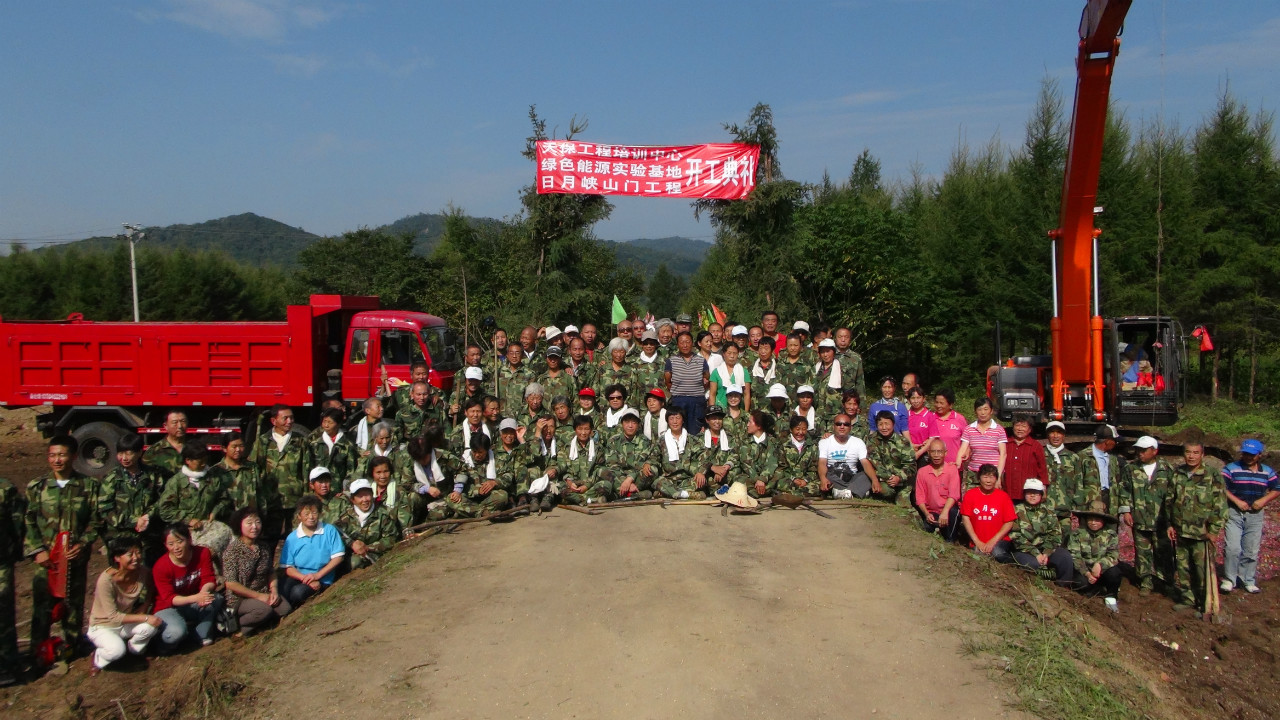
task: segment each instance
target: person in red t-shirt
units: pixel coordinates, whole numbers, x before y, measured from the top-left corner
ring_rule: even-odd
[[[1016,521],[1016,512],[1012,500],[1004,490],[997,488],[999,481],[999,471],[994,464],[984,464],[979,469],[979,487],[970,489],[962,497],[960,513],[961,521],[971,541],[971,546],[979,552],[999,560],[1001,555],[1010,555],[1012,550],[1007,536]]]
[[[189,628],[194,626],[195,633],[204,645],[211,644],[215,620],[222,606],[223,595],[214,592],[216,581],[211,554],[207,547],[193,545],[190,531],[184,522],[167,526],[163,536],[167,554],[158,559],[152,570],[156,599],[153,612],[163,623],[159,640],[159,650],[161,654],[173,653],[188,635]]]

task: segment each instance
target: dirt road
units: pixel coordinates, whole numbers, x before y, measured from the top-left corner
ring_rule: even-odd
[[[840,510],[832,521],[802,511],[774,510],[759,516],[722,516],[717,508],[644,506],[594,517],[564,512],[429,539],[409,551],[422,557],[389,580],[384,590],[323,619],[337,629],[364,618],[362,627],[294,647],[253,684],[270,688],[255,706],[262,717],[423,718],[608,717],[965,718],[1011,716],[1009,690],[992,681],[974,659],[960,654],[961,636],[946,629],[964,620],[939,605],[924,582],[887,551],[857,510]]]

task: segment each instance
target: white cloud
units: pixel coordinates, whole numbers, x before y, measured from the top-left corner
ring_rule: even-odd
[[[170,20],[232,38],[272,41],[281,39],[293,28],[313,29],[331,20],[341,12],[340,6],[326,2],[310,2],[299,0],[166,0],[171,9],[166,15]]]
[[[1137,77],[1159,77],[1162,73],[1171,78],[1190,75],[1220,75],[1225,72],[1260,69],[1268,71],[1280,65],[1280,18],[1273,18],[1239,34],[1230,40],[1185,48],[1166,49],[1162,68],[1159,46],[1151,43],[1129,47],[1122,44],[1120,56],[1117,61],[1125,74]]]
[[[268,56],[275,66],[278,73],[303,77],[312,77],[329,63],[326,59],[315,54],[307,55],[278,54]]]

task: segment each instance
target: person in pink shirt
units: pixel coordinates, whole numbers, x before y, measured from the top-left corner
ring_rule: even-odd
[[[939,532],[947,541],[954,541],[961,523],[959,519],[959,506],[961,495],[961,483],[958,469],[954,464],[945,462],[946,446],[939,438],[934,437],[926,443],[929,464],[917,470],[914,500],[926,532]]]
[[[988,555],[1001,562],[1012,562],[1012,546],[1008,537],[1017,517],[1013,503],[1008,494],[997,486],[999,482],[999,472],[995,465],[985,464],[978,469],[979,485],[965,493],[961,501],[960,517],[973,549],[984,555]]]
[[[941,388],[935,394],[935,414],[939,438],[943,441],[947,448],[946,462],[955,464],[962,442],[962,437],[967,424],[966,418],[954,410],[955,396],[954,392],[948,388]]]
[[[917,385],[910,388],[907,393],[908,405],[908,433],[917,460],[928,459],[924,457],[930,440],[939,437],[937,415],[927,406],[925,394],[922,389]]]

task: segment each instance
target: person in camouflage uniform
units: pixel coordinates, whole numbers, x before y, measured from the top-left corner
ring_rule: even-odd
[[[860,397],[865,394],[865,376],[862,357],[851,348],[852,334],[850,328],[840,327],[835,331],[834,338],[836,346],[836,358],[840,363],[841,369],[842,391],[856,390]],[[904,387],[904,396],[907,391]]]
[[[15,565],[22,557],[25,523],[26,500],[7,479],[0,478],[0,688],[16,682],[20,667],[16,622]]]
[[[262,540],[273,547],[293,525],[297,501],[307,492],[309,471],[315,464],[310,447],[300,434],[293,432],[294,419],[292,410],[287,405],[277,404],[268,413],[272,429],[257,436],[248,460],[257,467],[260,474],[260,491],[263,526]]]
[[[1077,497],[1082,496],[1100,499],[1107,504],[1108,513],[1115,518],[1120,514],[1116,487],[1126,470],[1124,461],[1113,452],[1116,444],[1117,433],[1113,427],[1106,425],[1099,425],[1095,432],[1095,441],[1093,445],[1078,452],[1082,473]],[[1108,469],[1107,489],[1103,487],[1099,462],[1105,462]]]
[[[126,536],[138,539],[142,545],[147,562],[153,563],[164,551],[161,535],[163,524],[156,514],[156,508],[165,480],[161,470],[141,462],[143,443],[141,435],[131,434],[120,438],[115,447],[118,465],[99,481],[98,514],[102,524],[99,534],[105,544],[117,537]]]
[[[1206,572],[1210,562],[1216,562],[1216,541],[1225,526],[1228,506],[1221,472],[1203,465],[1204,449],[1201,443],[1186,443],[1184,447],[1184,462],[1176,468],[1163,508],[1167,525],[1167,536],[1175,550],[1174,589],[1176,597],[1175,611],[1194,609],[1200,611],[1206,610]]]
[[[526,435],[536,423],[537,418],[547,412],[547,408],[544,402],[544,390],[538,382],[530,382],[524,390],[524,404],[517,413],[508,412],[507,414],[514,417],[519,425],[526,428]]]
[[[342,535],[348,549],[350,568],[356,569],[373,564],[384,553],[390,550],[401,538],[402,530],[398,522],[385,508],[375,506],[372,484],[366,479],[356,479],[351,486],[352,498],[332,524]]]
[[[564,484],[563,504],[583,505],[595,502],[607,502],[612,492],[612,482],[599,478],[599,472],[603,464],[603,445],[594,438],[594,427],[590,418],[579,415],[574,418],[574,439],[558,446],[556,464],[559,472],[557,479]]]
[[[424,382],[419,382],[413,384],[410,396],[410,402],[398,410],[395,417],[396,443],[405,443],[420,434],[428,421],[433,420],[439,422],[440,418],[435,417],[430,406],[430,385]]]
[[[855,437],[867,442],[875,432],[868,424],[866,414],[860,412],[860,396],[855,390],[845,391],[842,397],[842,411],[852,419],[850,431],[850,436]],[[822,434],[824,438],[829,434],[825,430]]]
[[[1072,555],[1062,544],[1057,514],[1054,508],[1044,502],[1045,494],[1045,484],[1037,478],[1029,478],[1023,483],[1024,501],[1017,508],[1017,518],[1009,536],[1011,555],[998,558],[1007,562],[1014,562],[1030,570],[1039,571],[1042,577],[1053,580],[1060,585],[1069,585],[1073,575]]]
[[[503,412],[509,416],[515,416],[524,405],[525,389],[529,383],[533,382],[537,375],[524,363],[524,354],[519,343],[512,343],[507,346],[507,363],[501,366],[497,372],[497,377],[499,389],[499,397],[502,401]]]
[[[836,348],[833,340],[825,339],[818,344],[819,362],[815,364],[813,383],[815,390],[815,406],[821,418],[830,418],[841,412],[843,401],[843,383],[844,371],[836,357]]]
[[[646,331],[642,337],[641,344],[641,352],[632,362],[631,382],[627,387],[629,397],[642,397],[651,390],[664,387],[664,370],[666,357],[659,352],[659,343],[657,334],[652,331]]]
[[[551,416],[553,420],[555,440],[562,445],[567,443],[573,438],[573,418],[571,398],[557,397],[552,400],[551,409]],[[537,433],[537,423],[542,417],[546,417],[545,413],[533,419],[532,426],[522,426],[525,430],[525,437],[534,437]]]
[[[1083,464],[1081,456],[1069,450],[1064,444],[1066,428],[1060,421],[1051,421],[1047,427],[1047,441],[1044,445],[1045,463],[1048,473],[1045,503],[1054,509],[1058,516],[1063,546],[1069,542],[1072,529],[1072,512],[1076,510],[1087,510],[1094,499],[1086,491],[1089,486],[1085,484],[1083,477]]]
[[[257,466],[247,462],[248,450],[241,433],[233,432],[224,435],[222,439],[224,450],[224,458],[216,465],[232,477],[232,483],[229,492],[233,508],[237,510],[242,508],[251,507],[257,509],[265,505],[270,507],[273,503],[263,494],[261,476]]]
[[[468,367],[465,371],[465,378],[464,383],[460,388],[456,383],[457,375],[455,375],[455,389],[450,393],[448,403],[448,421],[452,427],[456,427],[464,421],[464,413],[465,409],[471,401],[479,401],[483,412],[483,403],[486,393],[483,380],[485,374],[479,367]]]
[[[340,431],[346,421],[344,402],[339,398],[330,397],[323,400],[320,407],[319,411],[322,422],[325,414],[331,411],[337,411],[337,416],[338,428]],[[313,444],[319,440],[324,431],[322,425],[318,425],[309,431],[305,438],[308,444]]]
[[[1158,442],[1152,436],[1142,436],[1135,443],[1138,454],[1137,462],[1128,464],[1119,484],[1113,488],[1113,496],[1119,494],[1118,502],[1121,521],[1132,528],[1135,548],[1135,567],[1140,583],[1140,594],[1149,595],[1157,577],[1164,583],[1172,579],[1171,565],[1172,549],[1165,532],[1163,507],[1168,490],[1174,479],[1174,469],[1166,460],[1158,458]]]
[[[338,518],[351,504],[348,496],[335,490],[336,480],[329,470],[321,465],[312,469],[309,475],[309,486],[310,492],[319,498],[322,504],[320,519],[322,523],[334,524]]]
[[[522,454],[520,450],[521,444],[519,439],[518,424],[512,419],[508,418],[501,421],[498,430],[499,441],[493,445],[492,449],[496,465],[496,471],[504,488],[514,497],[519,480],[523,477]]]
[[[166,432],[166,437],[157,442],[147,449],[142,459],[143,464],[159,468],[166,477],[176,472],[182,466],[181,451],[184,446],[188,421],[185,413],[178,411],[171,411],[166,417],[164,428]]]
[[[376,457],[386,457],[391,463],[392,477],[407,482],[411,477],[412,460],[408,455],[403,444],[395,444],[393,427],[389,422],[381,421],[371,432],[370,452],[359,460],[352,479],[364,478],[372,479],[371,464]]]
[[[619,422],[620,432],[614,434],[605,441],[604,457],[599,477],[611,484],[610,496],[621,501],[633,498],[645,500],[652,498],[652,486],[659,465],[654,442],[640,434],[640,414],[632,407],[622,411]]]
[[[543,387],[544,397],[551,398],[559,396],[570,397],[574,396],[579,389],[576,380],[570,372],[564,368],[563,359],[563,350],[558,346],[552,346],[547,349],[546,358],[547,369],[538,375],[536,382]]]
[[[1068,546],[1073,562],[1072,586],[1087,595],[1103,594],[1108,608],[1116,612],[1116,597],[1123,574],[1119,561],[1119,543],[1116,518],[1107,513],[1108,507],[1102,499],[1093,501],[1088,511],[1075,511],[1080,526],[1073,532]]]
[[[516,491],[520,503],[539,507],[543,511],[550,511],[562,487],[557,480],[558,473],[557,464],[559,446],[563,444],[557,439],[555,420],[549,416],[538,417],[533,438],[521,444],[515,452],[515,464],[524,469],[523,475],[516,475]],[[540,485],[546,486],[538,490]]]
[[[747,486],[749,495],[757,498],[771,496],[775,485],[778,460],[777,455],[777,443],[774,437],[774,417],[760,410],[753,410],[746,425],[748,438],[737,446],[728,482],[741,482]]]
[[[660,473],[654,485],[655,494],[674,499],[705,499],[707,492],[706,477],[701,471],[702,453],[700,443],[685,429],[683,408],[673,407],[667,410],[668,427],[655,442],[655,450],[660,463]]]
[[[212,520],[226,522],[233,511],[230,489],[233,482],[231,475],[217,466],[210,467],[208,463],[210,453],[202,441],[190,440],[183,447],[183,467],[166,481],[156,506],[157,515],[165,524],[184,523],[193,531],[199,530],[205,522]]]
[[[891,411],[881,410],[876,416],[877,432],[865,441],[870,459],[880,480],[881,491],[874,497],[906,507],[910,506],[916,470],[916,460],[913,447],[908,437],[895,431],[895,417]]]
[[[600,369],[600,365],[589,359],[585,342],[579,337],[571,340],[568,347],[569,358],[566,362],[566,368],[573,374],[576,388],[589,387],[595,387],[596,376]]]
[[[597,432],[597,436],[602,442],[606,442],[611,438],[621,432],[620,420],[624,412],[631,409],[627,403],[630,393],[629,389],[620,385],[611,385],[605,389],[604,395],[605,403]]]
[[[734,441],[729,432],[724,426],[726,412],[724,408],[718,405],[710,405],[704,416],[705,426],[697,439],[702,446],[701,472],[708,482],[710,493],[732,481],[728,479],[736,459],[736,452],[740,444]]]
[[[821,439],[823,430],[827,427],[830,418],[823,418],[820,412],[814,406],[814,391],[812,387],[807,385],[803,385],[796,391],[797,403],[792,414],[805,417],[806,423],[809,428],[810,438],[816,440]],[[781,437],[786,426],[780,422],[778,429]]]
[[[744,395],[742,389],[736,386],[731,386],[726,389],[726,398],[727,404],[725,408],[724,427],[734,445],[739,444],[747,439],[746,425],[750,415],[743,406]],[[769,407],[768,403],[764,403],[765,409]]]
[[[787,338],[785,354],[777,359],[776,382],[784,387],[788,394],[789,403],[794,403],[797,389],[803,385],[813,385],[815,381],[813,362],[804,355],[800,339],[794,335]]]
[[[768,389],[764,403],[757,403],[756,409],[773,418],[772,426],[775,432],[786,432],[778,429],[789,427],[789,419],[793,414],[787,390],[780,383],[776,383]],[[747,442],[752,434],[746,430],[746,424],[749,424],[749,413],[744,424],[743,442]]]
[[[389,414],[393,417],[402,409],[411,404],[412,386],[416,383],[428,383],[429,392],[436,390],[429,385],[429,366],[424,360],[419,360],[412,363],[410,370],[410,377],[408,381],[400,385],[393,391],[384,404],[384,416]]]
[[[809,438],[808,425],[805,417],[793,414],[789,421],[789,436],[778,444],[777,453],[778,458],[774,484],[774,492],[816,498],[821,496],[817,475],[818,453],[818,443]]]
[[[633,387],[632,377],[635,367],[628,362],[626,344],[616,337],[609,345],[608,360],[596,374],[595,382],[591,387],[598,395],[602,395],[607,387],[616,384],[629,388]]]
[[[470,447],[461,457],[462,461],[454,480],[454,492],[446,497],[446,505],[452,517],[482,517],[500,512],[510,506],[510,493],[514,490],[513,479],[502,476],[497,471],[496,459],[492,451],[492,442],[487,435],[476,433],[471,436]]]
[[[65,670],[65,663],[79,647],[82,630],[82,616],[87,585],[87,574],[92,545],[97,540],[101,521],[97,514],[99,490],[97,481],[74,472],[72,462],[78,445],[70,436],[57,436],[48,443],[48,461],[50,472],[29,482],[26,487],[23,556],[33,558],[31,646],[33,654],[51,634],[53,610],[57,602],[50,589],[48,571],[51,566],[51,553],[59,532],[68,532],[68,579],[65,600],[67,613],[61,619],[58,635],[63,644],[58,660],[57,672]]]
[[[414,494],[411,490],[411,484],[395,477],[392,463],[389,457],[377,456],[370,461],[368,471],[368,479],[371,483],[374,494],[374,505],[385,510],[392,516],[403,531],[414,524],[413,503]]]
[[[484,422],[483,407],[483,399],[472,398],[468,400],[463,410],[464,416],[461,422],[456,425],[449,436],[449,450],[459,455],[469,448],[471,437],[476,434],[490,435],[491,432]]]
[[[506,360],[506,353],[509,343],[506,331],[501,328],[496,328],[491,338],[492,352],[486,355],[481,365],[485,375],[490,381],[487,385],[492,385],[492,379]]]
[[[465,483],[459,485],[455,479],[461,471],[463,460],[448,450],[442,426],[434,420],[425,425],[422,433],[408,443],[407,450],[412,460],[412,486],[415,524],[424,516],[431,522],[449,518],[448,496],[458,493],[454,503],[461,502],[461,493],[465,488]]]
[[[360,452],[351,438],[341,430],[342,414],[340,410],[324,410],[321,421],[321,435],[311,443],[311,451],[316,465],[328,468],[339,488],[353,479],[360,459]],[[333,523],[325,518],[324,522]]]

